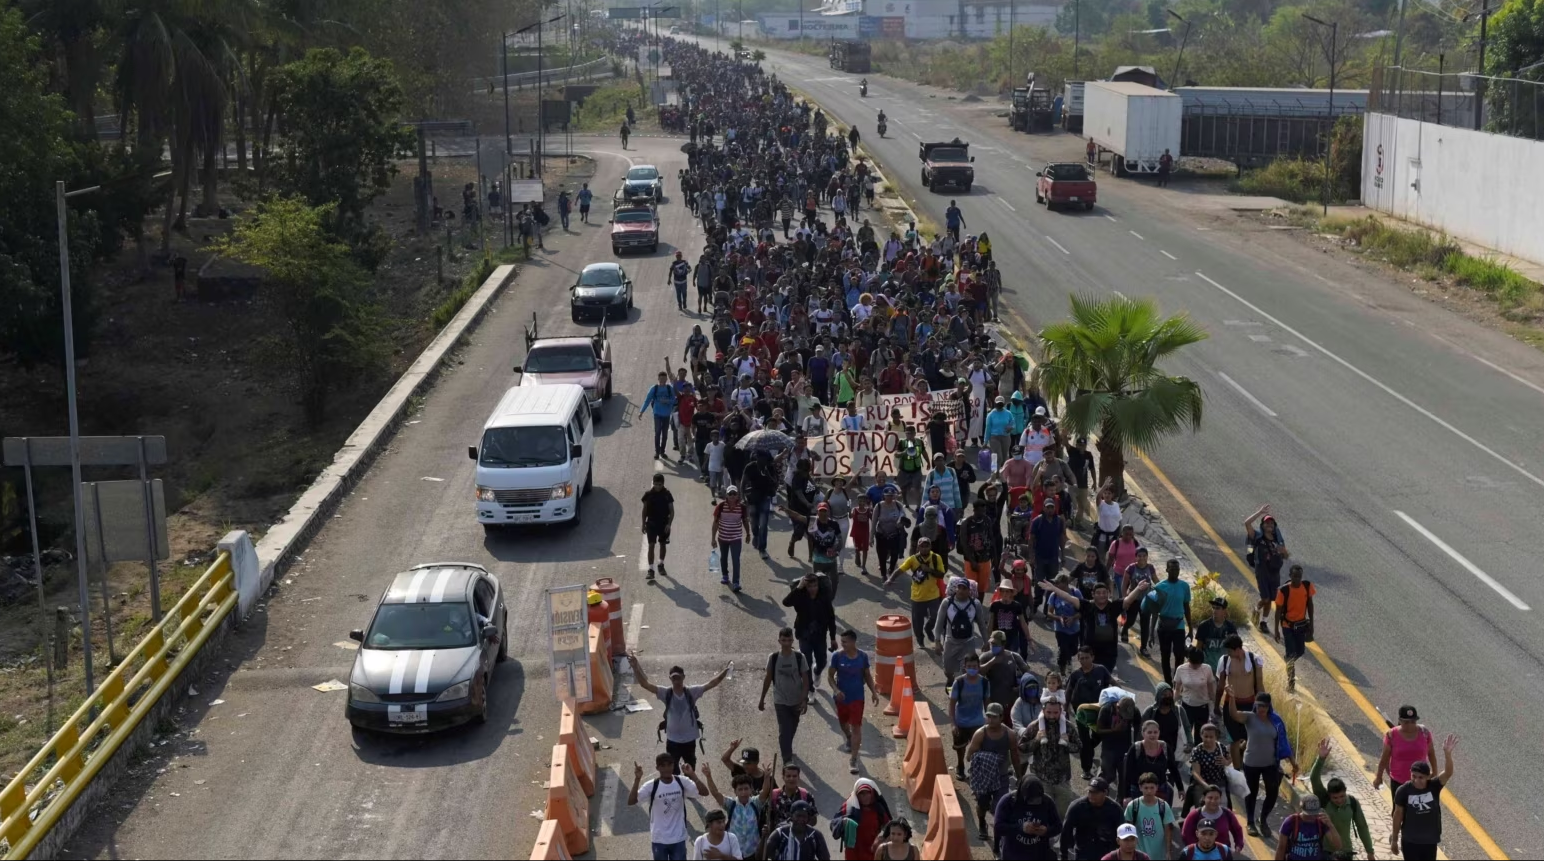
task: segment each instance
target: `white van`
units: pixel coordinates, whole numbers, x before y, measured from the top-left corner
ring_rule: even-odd
[[[479,521],[488,529],[510,524],[579,521],[580,497],[591,489],[595,442],[592,416],[584,389],[574,383],[515,387],[508,390],[484,425],[480,446],[469,446],[469,456],[477,463],[475,496]]]

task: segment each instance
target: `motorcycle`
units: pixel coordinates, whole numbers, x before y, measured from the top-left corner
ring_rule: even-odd
[[[860,83],[860,97],[866,97],[867,95],[868,86],[866,82],[864,83]]]
[[[882,138],[885,137],[887,129],[887,125],[885,121],[880,121],[877,127],[879,136]]]

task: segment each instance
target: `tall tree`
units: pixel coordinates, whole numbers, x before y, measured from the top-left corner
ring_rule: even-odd
[[[411,151],[413,138],[401,125],[405,99],[390,64],[357,47],[345,54],[331,48],[313,49],[304,58],[277,69],[273,78],[274,99],[281,119],[282,132],[273,169],[281,193],[302,195],[314,205],[336,202],[336,212],[344,221],[357,222],[372,199],[387,190],[396,171],[395,160]]]
[[[1158,363],[1185,347],[1205,339],[1208,335],[1185,315],[1163,318],[1152,299],[1104,298],[1072,296],[1071,319],[1048,326],[1038,335],[1044,359],[1037,373],[1048,397],[1068,401],[1061,422],[1073,436],[1098,436],[1101,475],[1113,477],[1118,495],[1124,493],[1125,458],[1128,451],[1150,449],[1164,437],[1186,427],[1198,430],[1202,421],[1203,393],[1196,381],[1164,373]]]
[[[370,298],[368,277],[351,258],[350,248],[332,235],[333,205],[312,206],[299,197],[279,197],[262,203],[236,226],[232,235],[218,239],[211,249],[265,271],[262,295],[285,325],[271,344],[276,362],[289,373],[308,421],[316,426],[325,419],[331,393],[381,368],[389,352],[379,310]]]
[[[1488,87],[1486,96],[1490,129],[1510,134],[1544,140],[1544,66],[1536,65],[1544,61],[1544,0],[1509,0],[1499,13],[1492,17],[1486,72],[1491,75],[1523,78],[1536,83],[1493,83]],[[1535,67],[1527,72],[1518,71],[1529,66]]]

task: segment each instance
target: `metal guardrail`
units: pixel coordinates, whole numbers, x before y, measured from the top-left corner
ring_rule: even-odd
[[[549,83],[555,81],[609,69],[612,62],[611,58],[604,57],[587,63],[573,66],[510,74],[505,76],[491,76],[472,79],[476,89],[481,89],[490,86],[520,86],[537,83],[539,79]]]
[[[0,858],[13,859],[27,858],[136,729],[237,604],[238,597],[230,555],[222,552],[203,574],[31,760],[0,792]],[[28,791],[28,777],[46,768],[46,774]]]

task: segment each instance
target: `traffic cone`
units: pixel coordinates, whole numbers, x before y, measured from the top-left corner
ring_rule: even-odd
[[[912,723],[915,704],[910,680],[903,677],[896,680],[896,684],[900,693],[894,697],[894,701],[899,701],[899,719],[892,732],[892,738],[907,738]]]
[[[895,661],[889,700],[883,712],[887,716],[897,716],[899,712],[898,698],[901,686],[907,678],[905,668],[904,658],[898,656]]]

